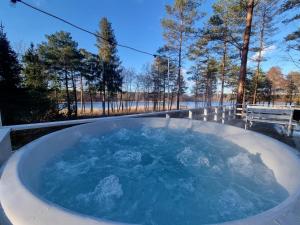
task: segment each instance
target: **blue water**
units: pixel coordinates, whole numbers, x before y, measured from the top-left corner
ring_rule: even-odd
[[[212,135],[201,134],[190,131],[179,131],[144,127],[132,129],[121,129],[116,132],[107,134],[103,136],[82,136],[76,145],[49,162],[42,171],[39,192],[42,197],[59,205],[77,212],[100,218],[121,222],[148,225],[195,225],[217,223],[244,218],[264,211],[277,205],[289,196],[285,189],[276,182],[273,172],[264,165],[259,155],[251,155],[243,149],[232,143]]]

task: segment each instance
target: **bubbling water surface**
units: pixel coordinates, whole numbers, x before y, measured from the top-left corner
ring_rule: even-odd
[[[93,136],[83,135],[76,145],[62,153],[49,162],[41,172],[41,180],[38,193],[44,198],[59,205],[77,212],[99,218],[118,222],[148,225],[195,225],[217,223],[240,219],[260,213],[277,205],[289,196],[287,191],[277,182],[271,169],[265,166],[259,155],[254,155],[232,143],[214,135],[203,134],[185,130],[174,130],[163,128],[153,128],[144,127],[138,128],[123,129],[100,136]]]

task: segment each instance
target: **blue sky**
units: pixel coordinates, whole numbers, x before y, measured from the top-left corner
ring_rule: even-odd
[[[64,18],[74,23],[92,31],[96,31],[98,27],[98,23],[101,18],[105,16],[111,21],[118,41],[120,43],[132,46],[146,51],[155,53],[158,48],[164,44],[160,22],[165,14],[165,4],[174,2],[171,0],[78,0],[24,0],[27,2]],[[95,38],[90,35],[77,30],[62,23],[30,9],[21,4],[14,6],[7,0],[2,0],[0,3],[0,20],[3,24],[8,37],[13,47],[18,51],[23,48],[28,47],[30,42],[39,43],[45,40],[45,34],[50,34],[60,30],[64,30],[72,33],[73,39],[79,43],[79,47],[84,48],[96,53]],[[288,26],[282,24],[274,37],[275,42],[270,51],[266,52],[267,61],[263,63],[263,69],[267,70],[272,66],[280,66],[286,74],[292,70],[297,70],[296,66],[288,60],[288,56],[284,50],[285,46],[283,41],[283,37],[290,32],[295,29],[295,23]],[[151,57],[120,48],[119,54],[124,66],[134,68],[139,71],[145,63],[151,62]],[[207,0],[202,9],[210,14],[213,0]],[[187,62],[186,67],[189,67]]]

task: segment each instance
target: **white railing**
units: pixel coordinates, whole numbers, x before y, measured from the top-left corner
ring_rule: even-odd
[[[106,120],[120,118],[126,118],[143,117],[147,116],[151,117],[156,116],[162,116],[166,115],[167,118],[171,118],[173,114],[183,113],[187,113],[187,117],[191,119],[199,119],[199,114],[203,119],[204,121],[208,121],[211,116],[213,116],[213,121],[217,122],[221,120],[225,120],[230,119],[234,117],[235,108],[231,106],[225,106],[223,107],[210,107],[193,109],[179,110],[164,111],[158,112],[153,112],[136,114],[117,116],[107,117],[93,118],[85,119],[69,120],[63,121],[47,122],[27,124],[14,125],[4,126],[0,123],[0,128],[10,129],[12,131],[17,131],[35,129],[54,127],[64,126],[68,126],[81,124],[95,122],[101,120]],[[193,117],[196,113],[198,117]],[[0,115],[0,122],[1,120],[1,113]],[[184,117],[186,116],[181,116]]]
[[[0,127],[1,128],[11,129],[11,131],[17,131],[34,129],[47,128],[51,127],[68,126],[81,124],[95,122],[101,120],[106,120],[120,118],[130,118],[148,116],[162,116],[168,113],[188,112],[188,110],[174,110],[172,111],[153,112],[147,113],[136,114],[117,116],[108,117],[92,118],[86,119],[68,120],[64,121],[46,122],[38,123],[26,124],[14,125],[4,126]]]
[[[0,155],[4,157],[0,157],[0,166],[12,153],[12,149],[11,144],[10,133],[13,131],[22,131],[34,129],[38,129],[55,127],[64,126],[69,126],[81,124],[90,123],[103,120],[108,120],[124,118],[150,117],[155,117],[176,118],[187,118],[197,120],[209,121],[220,122],[225,123],[225,121],[230,119],[235,118],[235,108],[226,106],[222,107],[210,107],[194,109],[178,110],[156,112],[136,114],[108,117],[95,118],[74,120],[61,121],[51,122],[38,123],[2,126],[0,113]]]
[[[210,107],[195,109],[184,110],[180,110],[180,112],[184,112],[188,111],[188,113],[186,117],[190,119],[208,121],[212,121],[225,123],[225,121],[236,118],[235,117],[235,108],[231,106],[231,107],[226,106],[228,107]],[[171,112],[166,112],[166,118],[170,118],[172,117],[171,113],[175,111],[169,111]]]

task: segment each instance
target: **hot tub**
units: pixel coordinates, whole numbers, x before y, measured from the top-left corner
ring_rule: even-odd
[[[300,162],[293,149],[273,139],[257,133],[230,126],[207,122],[195,121],[187,119],[136,118],[134,119],[110,119],[65,129],[45,136],[23,147],[10,158],[3,169],[0,181],[0,201],[3,212],[0,222],[17,225],[63,225],[156,224],[223,224],[269,225],[274,224],[295,225],[300,224],[300,181],[299,176]],[[267,186],[267,191],[261,188]]]

